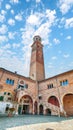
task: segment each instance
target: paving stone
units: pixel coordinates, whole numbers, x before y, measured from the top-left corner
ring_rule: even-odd
[[[73,130],[73,117],[66,118],[64,117],[48,116],[36,115],[20,115],[22,116],[7,117],[1,116],[0,119],[0,130]]]

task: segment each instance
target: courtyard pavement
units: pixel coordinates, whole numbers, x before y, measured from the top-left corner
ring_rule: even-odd
[[[50,116],[36,115],[22,115],[18,116],[10,117],[0,116],[0,130],[73,130],[73,117],[67,117],[69,118],[63,117]]]

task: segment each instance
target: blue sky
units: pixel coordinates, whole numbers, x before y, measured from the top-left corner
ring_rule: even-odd
[[[46,78],[73,69],[73,0],[0,0],[0,67],[4,68],[11,71],[17,71],[19,75],[20,74],[25,76],[29,76],[30,59],[31,51],[31,45],[33,42],[33,37],[36,35],[40,35],[42,39],[42,43],[44,46],[44,54],[45,72]]]

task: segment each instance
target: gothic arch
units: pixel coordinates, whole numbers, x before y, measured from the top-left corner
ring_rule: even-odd
[[[67,115],[73,115],[73,93],[68,93],[64,95],[63,100],[63,106],[65,111]]]
[[[21,101],[21,100],[25,98],[26,100],[26,98],[30,99],[31,102],[33,102],[32,97],[29,95],[26,94],[24,95],[20,98],[20,103]]]
[[[59,103],[58,98],[55,96],[50,96],[48,99],[48,103],[52,103],[51,104],[59,107],[60,106]]]
[[[32,102],[33,100],[33,98],[31,94],[24,92],[20,92],[21,97],[20,95],[18,98],[18,103],[20,103],[20,101],[23,97],[27,96],[31,98]]]

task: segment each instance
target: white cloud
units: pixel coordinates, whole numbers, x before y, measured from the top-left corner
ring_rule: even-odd
[[[6,11],[5,10],[1,10],[1,14],[4,15],[6,14]]]
[[[6,8],[8,11],[11,7],[10,4],[6,4]]]
[[[0,22],[2,23],[6,20],[5,16],[6,12],[5,10],[1,10],[0,17]]]
[[[59,44],[60,42],[60,40],[55,38],[54,37],[53,41],[55,44]]]
[[[0,57],[3,55],[4,51],[1,47],[0,50]]]
[[[48,68],[50,68],[50,69],[54,67],[49,65],[48,64]]]
[[[18,33],[15,32],[8,32],[8,35],[9,39],[15,39],[15,35]]]
[[[35,3],[40,3],[42,1],[40,0],[34,0],[37,2]],[[31,0],[26,0],[26,2],[29,2]]]
[[[73,67],[73,62],[72,62],[68,65],[71,67]]]
[[[51,10],[47,9],[46,12],[46,13],[45,17],[48,18],[49,25],[51,26],[52,22],[54,25],[56,18],[56,11],[55,10]]]
[[[20,13],[16,15],[15,18],[16,20],[21,21],[22,21],[22,14]]]
[[[66,18],[65,17],[61,17],[63,18],[59,19],[60,21],[58,25],[58,28],[63,28],[64,24],[65,24]]]
[[[14,10],[12,8],[11,13],[12,14],[14,14]]]
[[[15,20],[11,19],[9,19],[8,22],[9,25],[14,26],[15,24]]]
[[[59,23],[58,27],[61,28],[65,27],[67,29],[68,28],[72,28],[73,26],[73,17],[65,19],[67,18],[63,17],[60,21],[60,25]]]
[[[37,34],[40,35],[43,41],[42,41],[44,45],[47,44],[49,44],[49,40],[48,40],[50,32],[51,32],[51,25],[52,27],[54,22],[55,24],[56,16],[56,12],[52,10],[53,11],[49,10],[45,10],[45,12],[39,13],[40,12],[34,13],[32,11],[32,14],[28,16],[27,14],[27,16],[26,23],[24,27],[25,28],[22,28],[20,29],[22,37],[21,36],[22,40],[21,38],[21,44],[23,44],[23,48],[21,48],[23,54],[21,60],[22,58],[23,62],[22,61],[18,61],[20,60],[16,57],[15,59],[12,53],[12,56],[11,54],[10,49],[6,50],[6,54],[4,56],[5,59],[4,63],[5,61],[4,65],[2,60],[2,62],[0,62],[1,63],[5,66],[3,67],[7,66],[9,70],[10,67],[10,71],[12,66],[14,72],[14,70],[17,71],[19,70],[19,74],[20,72],[20,68],[21,70],[22,71],[24,71],[25,76],[27,73],[28,75],[29,68],[31,47],[30,47],[33,42],[32,40],[33,36]],[[13,35],[12,32],[9,32],[8,34],[8,38],[10,39],[14,39],[15,36],[13,32]],[[8,22],[9,25],[13,25],[15,24],[15,20],[13,23],[13,19],[9,19]],[[15,43],[10,46],[13,47],[13,49],[18,48],[16,47],[20,47],[20,45]],[[23,68],[20,67],[23,66]],[[25,67],[25,71],[24,69]],[[9,56],[10,55],[10,58]],[[22,73],[24,72],[21,72]]]
[[[41,0],[36,0],[36,4],[37,3],[41,2]]]
[[[59,0],[59,5],[60,11],[63,13],[61,14],[65,14],[72,8],[73,4],[73,0]]]
[[[21,28],[20,30],[22,35],[21,37],[22,39],[22,43],[25,44],[26,43],[27,46],[29,44],[29,40],[31,45],[32,41],[32,38],[35,31],[33,27],[27,24],[25,28]],[[25,40],[25,43],[24,42]]]
[[[44,12],[40,13],[39,12],[31,14],[27,19],[27,21],[26,21],[28,24],[35,25],[38,27],[40,25],[44,23],[49,23],[48,26],[50,27],[52,23],[55,23],[54,19],[55,21],[56,18],[56,12],[57,11],[53,10],[52,11],[48,9]]]
[[[8,30],[7,26],[5,24],[1,24],[3,25],[0,27],[0,34],[5,34]]]
[[[7,43],[8,44],[3,44],[5,45],[1,46],[0,51],[0,56],[2,55],[2,57],[0,57],[1,59],[3,59],[5,57],[6,58],[13,55],[14,54],[16,54],[12,51],[11,50],[11,44]],[[2,50],[2,51],[1,52],[1,50]]]
[[[48,40],[50,32],[51,32],[51,29],[50,29],[53,24],[55,23],[56,19],[56,12],[57,11],[53,10],[52,11],[47,9],[46,11],[41,13],[37,12],[38,13],[33,13],[28,17],[26,22],[27,26],[28,31],[29,29],[28,28],[32,28],[33,31],[31,32],[32,36],[36,35],[40,35],[43,39],[42,43],[43,42],[45,44],[49,44],[49,40]],[[35,27],[34,26],[36,26],[36,30]],[[31,39],[31,36],[30,37]]]
[[[11,47],[9,43],[7,44],[1,48],[3,49],[1,50],[5,50],[4,51],[10,48]]]
[[[26,0],[26,2],[29,2],[31,0]]]
[[[6,49],[6,54],[8,55],[12,55],[13,57],[13,52],[12,51],[8,49],[7,51]]]
[[[5,44],[7,40],[8,42],[8,38],[6,36],[2,35],[2,37],[0,34],[0,43],[5,42]]]
[[[41,36],[43,45],[49,44],[49,40],[48,40],[50,32],[51,32],[51,29],[47,26],[50,26],[48,24],[50,23],[45,23],[41,25],[37,30],[38,31],[35,31],[34,35],[40,35]],[[44,32],[45,32],[45,33],[44,34]]]
[[[20,47],[20,44],[13,43],[13,45],[12,43],[13,48],[16,48]]]
[[[19,74],[24,75],[28,75],[28,73],[27,72],[29,67],[24,64],[24,62],[22,62],[22,61],[17,58],[19,57],[14,56],[12,57],[11,55],[7,54],[6,57],[0,58],[0,66],[2,66],[4,68],[13,72],[17,71]],[[22,67],[21,68],[21,66],[22,66]]]
[[[19,2],[19,0],[10,0],[10,3],[13,3],[18,4]]]
[[[28,63],[28,59],[25,59],[22,61],[22,58],[19,60],[19,58],[17,56],[15,56],[15,54],[13,53],[14,52],[9,49],[9,45],[7,45],[6,47],[3,48],[2,49],[0,49],[0,56],[2,55],[2,57],[0,57],[0,66],[1,66],[6,69],[10,70],[11,71],[15,72],[16,71],[20,74],[22,75],[26,75],[27,76],[29,71],[29,63]],[[26,56],[25,58],[27,58]],[[8,46],[8,47],[7,46]],[[6,49],[5,49],[6,48]],[[2,50],[2,51],[1,50]],[[21,67],[22,66],[22,67]]]
[[[0,8],[2,5],[3,0],[0,0]]]
[[[0,15],[0,21],[2,24],[5,20],[5,16],[1,14]]]
[[[53,24],[54,23],[55,23],[56,16],[56,12],[54,11],[49,10],[49,12],[47,9],[47,11],[40,13],[39,12],[30,14],[31,15],[27,16],[25,27],[20,29],[22,36],[22,42],[24,46],[22,49],[23,53],[24,53],[23,55],[23,59],[25,59],[25,67],[29,72],[28,68],[29,70],[30,57],[31,47],[30,47],[33,42],[33,40],[32,42],[33,36],[38,35],[40,35],[42,39],[42,42],[44,45],[49,44],[49,40],[48,40],[50,32],[51,32],[51,29],[50,29]]]
[[[67,13],[70,8],[70,6],[64,3],[63,3],[60,8],[60,9],[62,13],[63,14]]]
[[[72,28],[73,26],[73,16],[72,18],[66,19],[65,28]]]
[[[65,58],[67,58],[71,55],[67,54],[64,54],[63,57]]]
[[[54,56],[53,55],[52,60],[56,60],[57,58],[58,57]]]
[[[48,65],[48,68],[54,68],[54,66],[52,65]]]
[[[69,40],[71,39],[71,36],[67,36],[66,39]]]
[[[40,20],[41,16],[40,18],[38,14],[38,17],[37,14],[32,14],[28,17],[27,22],[28,23],[32,25],[36,25],[40,24]]]
[[[60,20],[60,24],[65,24],[65,22],[66,18],[64,17],[63,16]]]

